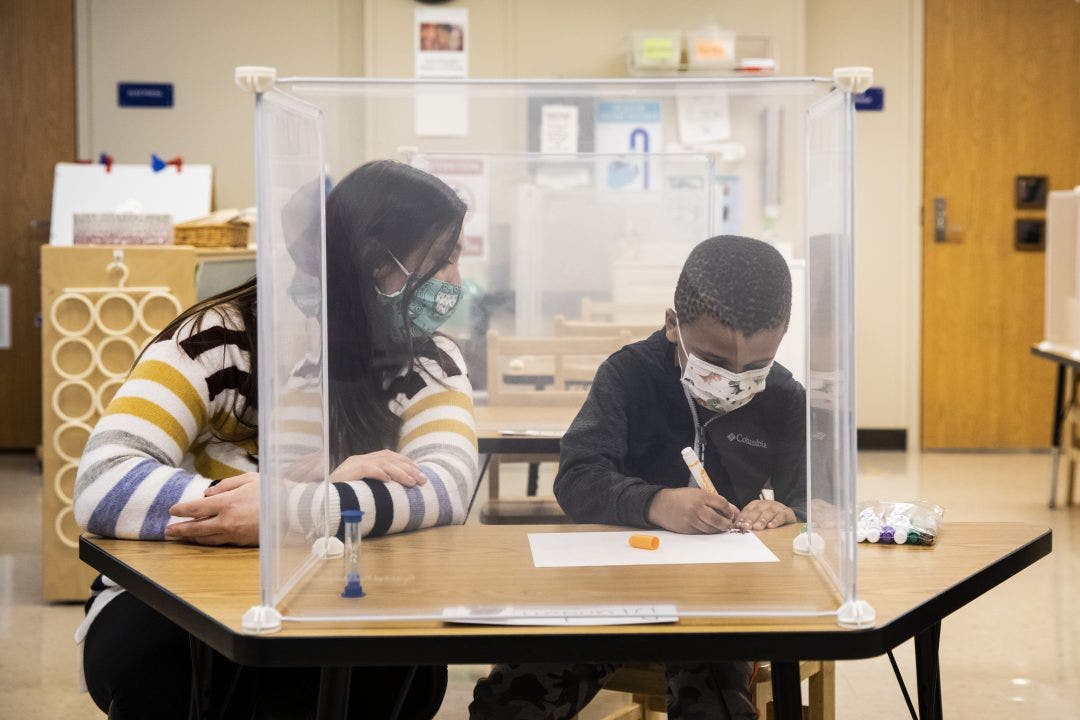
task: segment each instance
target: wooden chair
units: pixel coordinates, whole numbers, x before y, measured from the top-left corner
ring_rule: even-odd
[[[554,319],[554,334],[557,338],[576,337],[616,337],[620,339],[619,349],[626,344],[646,338],[658,329],[658,325],[648,324],[596,321],[568,320],[562,315],[556,315]],[[589,384],[595,375],[596,369],[606,356],[604,357],[585,357],[575,358],[566,364],[564,377],[568,382]]]
[[[657,329],[663,320],[665,303],[657,302],[637,302],[633,303],[606,301],[600,301],[586,297],[581,300],[580,320],[584,322],[632,323],[637,325],[654,324],[653,330]]]
[[[603,720],[651,720],[652,713],[667,713],[667,684],[664,666],[660,664],[631,664],[619,668],[603,689],[631,694],[632,699],[629,704],[607,715]],[[809,679],[809,706],[804,708],[804,716],[810,720],[835,720],[835,663],[831,661],[801,661],[800,666],[800,679]],[[772,686],[770,664],[762,661],[755,676],[752,692],[760,720],[771,718]]]
[[[611,321],[589,320],[568,320],[562,315],[556,315],[554,319],[554,333],[556,337],[583,337],[626,336],[632,342],[646,338],[661,327],[661,322],[649,323],[631,323]]]
[[[600,362],[629,341],[629,334],[623,333],[601,337],[526,337],[502,336],[496,330],[487,333],[487,381],[488,403],[493,406],[557,406],[578,407],[584,402],[592,379]],[[480,519],[484,524],[511,524],[564,523],[568,521],[555,499],[530,497],[511,499],[500,499],[500,465],[505,462],[530,463],[530,495],[535,495],[535,483],[540,462],[558,462],[558,454],[518,454],[494,454],[488,466],[488,501],[481,510]]]

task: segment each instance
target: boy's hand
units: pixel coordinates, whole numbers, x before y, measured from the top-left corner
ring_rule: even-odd
[[[731,528],[733,519],[738,512],[737,508],[724,498],[699,488],[667,488],[659,491],[653,498],[647,510],[647,517],[650,522],[669,531],[685,534],[713,534],[727,531]]]
[[[775,528],[787,524],[796,522],[797,518],[793,510],[781,503],[773,500],[756,499],[747,504],[734,520],[734,525],[747,530],[759,530]]]

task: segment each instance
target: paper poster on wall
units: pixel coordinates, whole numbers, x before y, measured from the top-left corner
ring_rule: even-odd
[[[415,77],[421,79],[462,79],[468,77],[468,48],[471,41],[468,29],[468,8],[417,7],[414,16]],[[468,134],[468,90],[462,86],[421,87],[417,91],[415,103],[415,134],[421,137],[462,137]]]
[[[684,145],[695,145],[725,141],[729,139],[731,131],[728,98],[722,94],[704,94],[692,89],[681,89],[676,96],[676,101],[680,142]]]
[[[646,159],[636,159],[636,155],[646,156],[662,148],[661,107],[659,101],[606,101],[597,103],[595,129],[595,152],[602,155],[621,155],[621,157],[598,157],[598,184],[612,190],[649,190],[657,187],[654,164]]]
[[[432,8],[422,7],[415,10],[414,34],[415,62],[415,77],[420,78],[439,78],[460,79],[468,76],[468,44],[471,40],[468,36],[468,8]]]
[[[665,191],[663,197],[670,238],[683,238],[693,244],[708,236],[709,208],[707,200],[708,196],[709,173],[692,173],[685,170],[672,172],[670,168],[664,175]]]
[[[546,154],[573,154],[578,152],[579,128],[579,110],[577,106],[565,104],[544,104],[541,109],[540,144],[540,152]]]
[[[486,159],[469,156],[434,156],[416,155],[413,160],[414,166],[439,178],[453,189],[465,203],[467,207],[462,236],[462,257],[486,260],[488,251],[490,186],[489,170]]]

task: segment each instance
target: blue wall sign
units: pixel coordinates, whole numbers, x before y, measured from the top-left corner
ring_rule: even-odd
[[[870,87],[865,91],[854,96],[854,105],[856,111],[882,111],[884,108],[884,87]]]
[[[120,82],[118,86],[118,106],[123,107],[173,107],[173,83],[134,83]]]

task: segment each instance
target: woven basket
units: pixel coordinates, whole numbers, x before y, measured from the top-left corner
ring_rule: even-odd
[[[202,247],[247,247],[250,224],[244,220],[238,220],[239,214],[237,210],[220,210],[204,218],[177,224],[174,229],[174,244]]]

